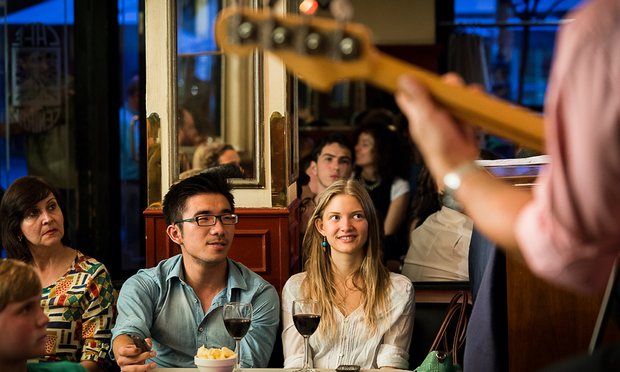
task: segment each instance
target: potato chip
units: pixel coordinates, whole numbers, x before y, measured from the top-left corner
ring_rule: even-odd
[[[226,347],[218,348],[205,348],[204,345],[198,349],[196,357],[203,359],[213,359],[217,360],[235,358],[236,356],[235,352],[230,349]]]
[[[228,359],[231,358],[236,357],[236,356],[235,352],[230,349],[226,347],[222,347],[221,352],[222,350],[222,355],[224,359]]]

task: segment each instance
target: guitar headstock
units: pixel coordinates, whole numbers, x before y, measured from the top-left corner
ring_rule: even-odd
[[[375,51],[370,41],[370,31],[362,25],[349,23],[343,24],[332,19],[293,15],[277,15],[273,12],[239,7],[230,7],[222,10],[217,18],[215,31],[217,43],[226,54],[248,55],[256,48],[267,50],[279,57],[290,70],[315,89],[326,91],[339,82],[345,80],[366,79],[371,72],[371,56]]]

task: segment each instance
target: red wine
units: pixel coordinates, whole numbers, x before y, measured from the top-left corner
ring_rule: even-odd
[[[240,339],[243,338],[249,329],[251,321],[249,319],[235,318],[228,319],[224,319],[224,323],[227,330],[230,336],[236,339]]]
[[[299,333],[303,336],[310,336],[315,332],[318,327],[320,320],[320,315],[310,314],[294,314],[293,318],[295,326]]]

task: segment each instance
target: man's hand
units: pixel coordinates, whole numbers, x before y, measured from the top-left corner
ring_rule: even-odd
[[[478,149],[473,128],[457,121],[443,108],[436,104],[425,87],[413,78],[401,77],[399,81],[399,90],[396,94],[397,102],[409,121],[409,130],[412,138],[416,143],[439,187],[443,187],[443,177],[449,172],[478,158]],[[463,180],[463,183],[455,195],[464,207],[464,213],[471,217],[479,230],[509,253],[518,257],[519,253],[514,228],[518,216],[521,210],[531,199],[532,195],[529,191],[515,188],[485,172],[470,172]],[[445,75],[444,80],[451,84],[462,84],[462,80],[457,75]],[[479,88],[471,87],[471,94],[479,94]]]
[[[156,352],[154,350],[143,352],[140,348],[136,347],[130,337],[126,335],[120,335],[114,340],[113,347],[114,355],[117,363],[123,372],[142,371],[146,371],[157,367],[154,362],[145,365],[147,359],[152,358],[156,356]],[[152,341],[149,337],[144,340],[152,347]]]
[[[412,77],[404,76],[399,79],[399,89],[396,94],[396,101],[404,114],[408,118],[410,134],[423,156],[427,166],[437,181],[439,186],[444,175],[461,165],[472,161],[478,158],[479,151],[473,126],[461,124],[443,108],[435,103],[427,90],[422,84]],[[460,77],[454,74],[447,74],[444,79],[447,83],[463,85]],[[474,87],[471,94],[476,94]]]

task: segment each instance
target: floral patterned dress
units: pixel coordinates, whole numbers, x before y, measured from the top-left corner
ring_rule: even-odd
[[[77,362],[84,361],[92,361],[103,364],[111,348],[111,332],[115,315],[115,303],[117,295],[108,272],[103,264],[77,251],[76,257],[70,269],[53,284],[43,289],[41,304],[44,311],[49,318],[47,329],[46,354],[40,361],[52,361],[65,360]]]

